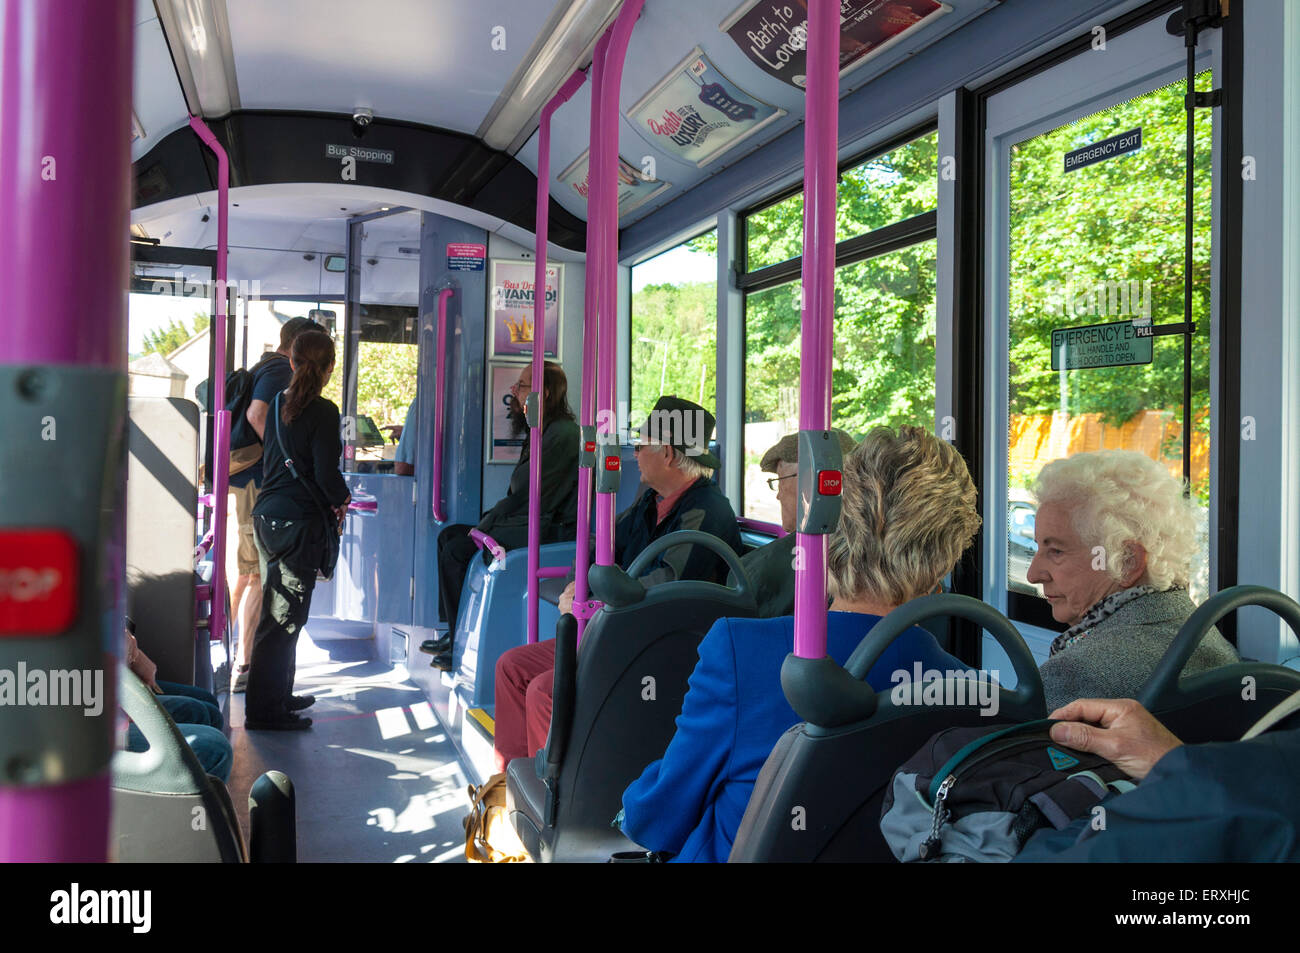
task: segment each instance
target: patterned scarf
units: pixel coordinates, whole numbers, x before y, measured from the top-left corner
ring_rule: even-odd
[[[1050,655],[1054,655],[1088,635],[1091,628],[1129,602],[1156,591],[1155,587],[1148,585],[1140,585],[1110,594],[1092,606],[1083,616],[1081,620],[1056,637],[1051,644]]]

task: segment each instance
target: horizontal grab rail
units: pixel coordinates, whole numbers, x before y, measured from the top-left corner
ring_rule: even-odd
[[[746,517],[741,517],[737,519],[738,524],[742,530],[749,530],[773,535],[778,538],[784,537],[787,534],[783,527],[777,524],[748,518]]]
[[[349,503],[348,508],[350,511],[371,512],[377,512],[379,503],[375,500],[362,500],[360,501],[353,501]]]

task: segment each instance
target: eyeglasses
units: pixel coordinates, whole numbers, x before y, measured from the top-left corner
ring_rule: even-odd
[[[509,387],[512,394],[522,391],[526,393],[528,392],[530,385],[521,381],[517,381]]]
[[[799,475],[797,473],[779,477],[768,478],[766,481],[771,491],[776,492],[779,488],[779,483],[783,480],[793,478]]]

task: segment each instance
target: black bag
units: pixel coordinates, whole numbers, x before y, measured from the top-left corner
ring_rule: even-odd
[[[250,369],[236,368],[227,375],[225,382],[226,409],[231,414],[231,428],[230,451],[234,451],[263,443],[252,426],[248,423],[246,414],[251,402],[257,376],[272,360],[286,360],[282,355],[274,354],[263,358]]]
[[[281,433],[281,417],[279,413],[280,394],[276,394],[270,409],[270,415],[275,421],[275,436],[277,444],[285,458],[285,465],[292,475],[303,484],[321,512],[325,522],[325,549],[318,571],[321,577],[327,580],[331,578],[335,569],[339,554],[342,529],[341,523],[335,518],[326,498],[314,481],[307,478],[298,468]]]
[[[1035,831],[1049,826],[1059,830],[1090,813],[1109,793],[1122,793],[1136,786],[1122,770],[1099,756],[1066,748],[1052,741],[1048,733],[1052,720],[1045,719],[993,730],[976,727],[951,728],[936,734],[896,772],[882,802],[881,832],[898,860],[1000,862],[1011,860]]]

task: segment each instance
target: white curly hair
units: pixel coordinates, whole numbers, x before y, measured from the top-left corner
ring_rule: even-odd
[[[1147,551],[1146,582],[1160,591],[1188,585],[1191,563],[1198,549],[1192,504],[1184,497],[1182,481],[1172,476],[1162,464],[1137,451],[1105,450],[1083,453],[1050,462],[1039,473],[1033,490],[1040,504],[1053,503],[1066,507],[1079,538],[1089,547],[1102,546],[1108,575],[1118,581],[1125,573],[1134,555],[1126,544],[1133,539]]]

